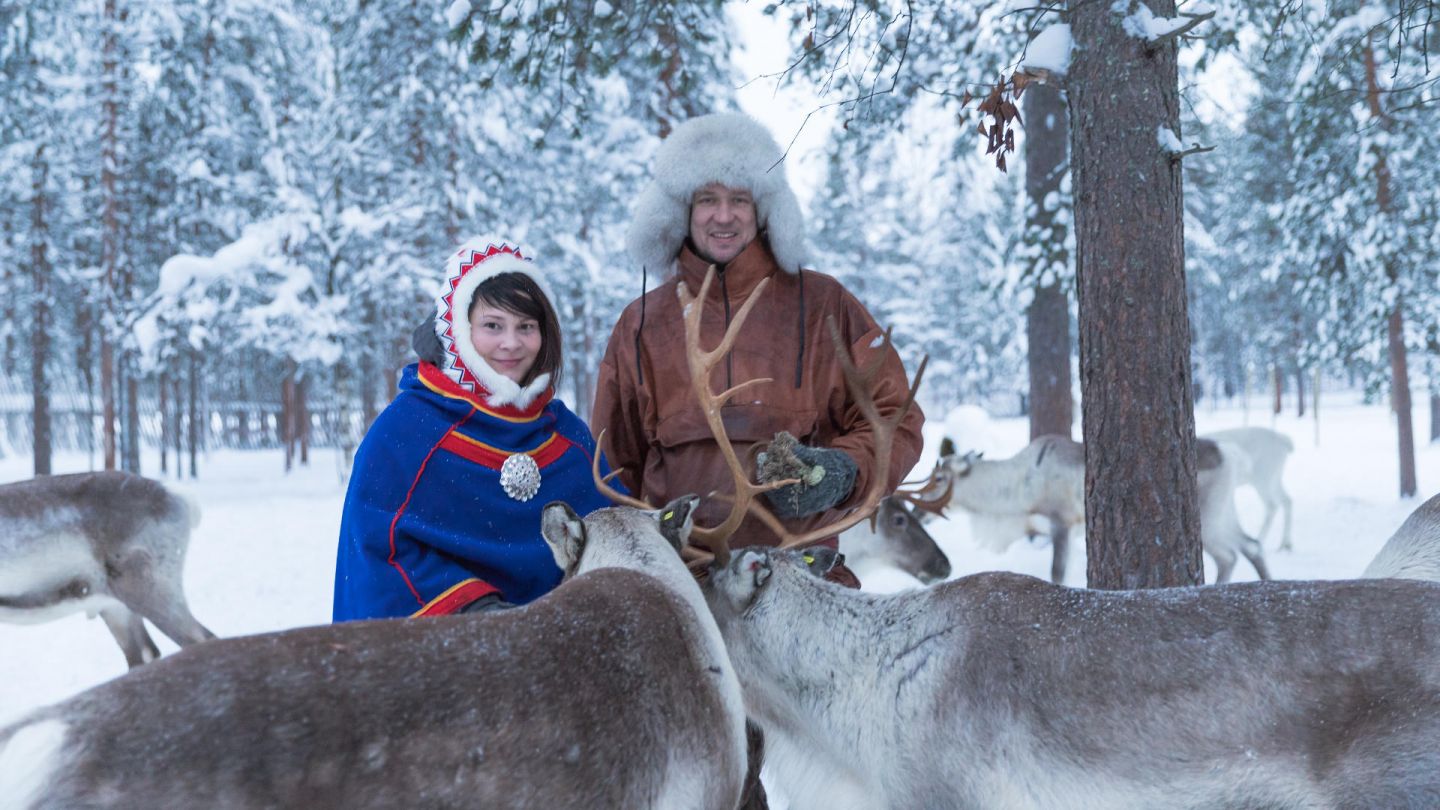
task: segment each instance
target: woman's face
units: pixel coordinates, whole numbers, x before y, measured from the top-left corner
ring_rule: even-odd
[[[542,345],[541,330],[537,321],[491,305],[482,300],[477,302],[470,316],[472,344],[481,357],[497,372],[517,383],[521,382],[534,364]]]

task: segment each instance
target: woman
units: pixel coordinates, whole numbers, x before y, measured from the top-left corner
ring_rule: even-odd
[[[609,504],[594,486],[590,465],[595,448],[587,426],[553,395],[562,355],[558,322],[542,278],[527,249],[497,238],[473,238],[450,258],[435,317],[416,332],[415,345],[422,362],[405,367],[396,399],[374,420],[357,453],[341,522],[333,614],[335,620],[448,614],[528,603],[556,586],[562,575],[540,533],[540,510],[546,503],[563,499],[582,515]]]

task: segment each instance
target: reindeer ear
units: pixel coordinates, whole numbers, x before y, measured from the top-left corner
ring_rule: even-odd
[[[939,449],[939,454],[941,457],[953,455],[956,453],[956,446],[952,439],[948,437],[943,437]]]
[[[693,512],[700,499],[694,495],[685,495],[668,503],[656,513],[662,535],[679,551],[687,544],[693,525]]]
[[[568,575],[578,563],[586,541],[586,531],[584,523],[568,504],[559,501],[547,504],[542,511],[541,529],[542,536],[550,548],[558,567]]]

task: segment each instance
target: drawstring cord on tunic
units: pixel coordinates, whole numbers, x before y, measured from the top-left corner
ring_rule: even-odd
[[[797,317],[797,326],[799,342],[795,372],[794,388],[798,390],[801,386],[803,366],[803,359],[805,348],[805,308],[803,268],[797,267],[797,273],[799,284],[799,305]]]
[[[635,335],[635,359],[638,385],[644,386],[643,372],[641,360],[641,340],[645,319],[645,306],[646,290],[648,279],[647,266],[642,264],[642,292],[640,298],[640,320]]]

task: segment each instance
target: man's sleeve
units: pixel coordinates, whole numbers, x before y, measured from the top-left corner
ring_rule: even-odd
[[[649,446],[640,405],[633,350],[624,351],[625,341],[633,338],[626,318],[622,316],[611,337],[598,374],[595,399],[591,414],[591,429],[598,441],[603,430],[603,452],[611,467],[622,470],[618,478],[630,494],[640,493],[640,477],[644,467]]]
[[[899,355],[893,347],[884,343],[884,333],[860,302],[847,292],[843,296],[846,306],[844,317],[851,355],[857,367],[862,368],[873,359],[876,352],[883,350],[885,355],[872,390],[878,413],[883,417],[892,417],[905,402],[909,391],[909,381]],[[869,486],[877,467],[874,429],[846,389],[841,420],[841,435],[830,446],[847,452],[859,467],[851,496],[839,507],[843,509],[855,505]],[[923,446],[922,428],[925,416],[917,403],[913,403],[895,431],[885,483],[885,492],[893,491],[918,460]]]

